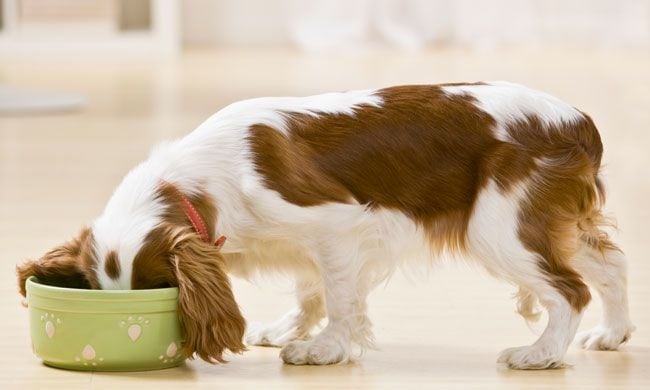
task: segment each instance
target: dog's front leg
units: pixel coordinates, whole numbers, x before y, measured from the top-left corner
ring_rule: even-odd
[[[304,276],[297,279],[296,286],[296,295],[298,302],[298,306],[290,311],[277,321],[269,324],[264,324],[257,322],[249,323],[246,336],[246,342],[250,345],[282,347],[292,341],[299,339],[308,339],[310,335],[310,331],[325,317],[325,311],[324,302],[322,294],[322,284],[319,278],[308,278]]]
[[[300,365],[305,364],[321,365],[348,362],[351,356],[351,350],[354,345],[364,348],[372,344],[371,324],[366,315],[366,297],[368,292],[363,279],[363,259],[357,243],[331,239],[326,242],[319,243],[315,259],[321,271],[322,275],[328,322],[327,326],[313,338],[308,340],[295,340],[284,346],[281,351],[281,356],[285,363]]]

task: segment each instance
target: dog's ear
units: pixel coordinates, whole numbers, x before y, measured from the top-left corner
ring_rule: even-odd
[[[92,281],[91,272],[91,268],[85,258],[89,251],[91,236],[91,232],[89,228],[84,228],[77,237],[66,243],[51,250],[38,260],[29,260],[23,264],[16,267],[20,294],[26,296],[25,285],[26,279],[32,276],[37,277],[40,283],[62,287],[90,289],[94,287]]]
[[[241,353],[246,349],[242,341],[245,329],[245,321],[234,299],[229,279],[224,270],[224,261],[219,252],[219,247],[204,243],[195,233],[184,231],[175,236],[172,247],[172,260],[179,290],[179,316],[185,332],[184,352],[191,357],[194,353],[207,362],[224,362],[223,351],[227,349],[234,353]]]

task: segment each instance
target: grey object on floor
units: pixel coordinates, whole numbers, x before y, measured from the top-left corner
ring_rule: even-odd
[[[82,95],[69,93],[47,92],[36,91],[21,89],[0,85],[0,115],[9,114],[48,113],[79,110],[82,109],[86,102],[86,98]]]

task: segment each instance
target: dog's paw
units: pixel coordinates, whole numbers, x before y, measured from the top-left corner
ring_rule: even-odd
[[[501,352],[496,362],[505,364],[512,369],[533,370],[559,368],[566,366],[562,361],[562,355],[543,347],[535,345],[521,347],[509,348]]]
[[[340,363],[344,363],[348,361],[349,357],[348,351],[332,338],[326,337],[317,337],[313,339],[304,341],[300,340],[291,342],[282,348],[280,355],[282,359],[285,363],[297,365],[324,365]]]
[[[634,330],[634,326],[630,325],[618,327],[606,327],[601,325],[587,331],[581,332],[576,336],[576,341],[582,348],[590,350],[616,350],[622,344],[626,342],[631,338],[631,334]]]
[[[296,327],[291,324],[275,323],[268,325],[263,324],[259,322],[253,322],[248,324],[245,337],[245,341],[248,345],[277,347],[281,347],[287,345],[289,342],[305,337],[297,334]]]

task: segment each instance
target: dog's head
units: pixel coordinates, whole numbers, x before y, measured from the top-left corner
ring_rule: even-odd
[[[138,220],[129,224],[111,218],[104,220],[100,217],[91,228],[86,228],[74,239],[50,251],[37,261],[29,261],[17,267],[18,279],[21,294],[25,295],[25,280],[34,274],[42,283],[64,287],[102,289],[144,289],[170,287],[179,287],[178,307],[179,317],[185,332],[184,351],[189,356],[196,355],[209,362],[223,362],[223,352],[228,349],[236,354],[245,350],[242,340],[245,328],[245,322],[235,301],[219,245],[206,242],[192,227],[180,205],[184,200],[176,188],[168,184],[162,184],[156,191],[151,206],[164,210],[154,223]],[[216,213],[213,203],[207,197],[201,198],[194,197],[190,200],[208,224],[207,229],[213,230]]]

